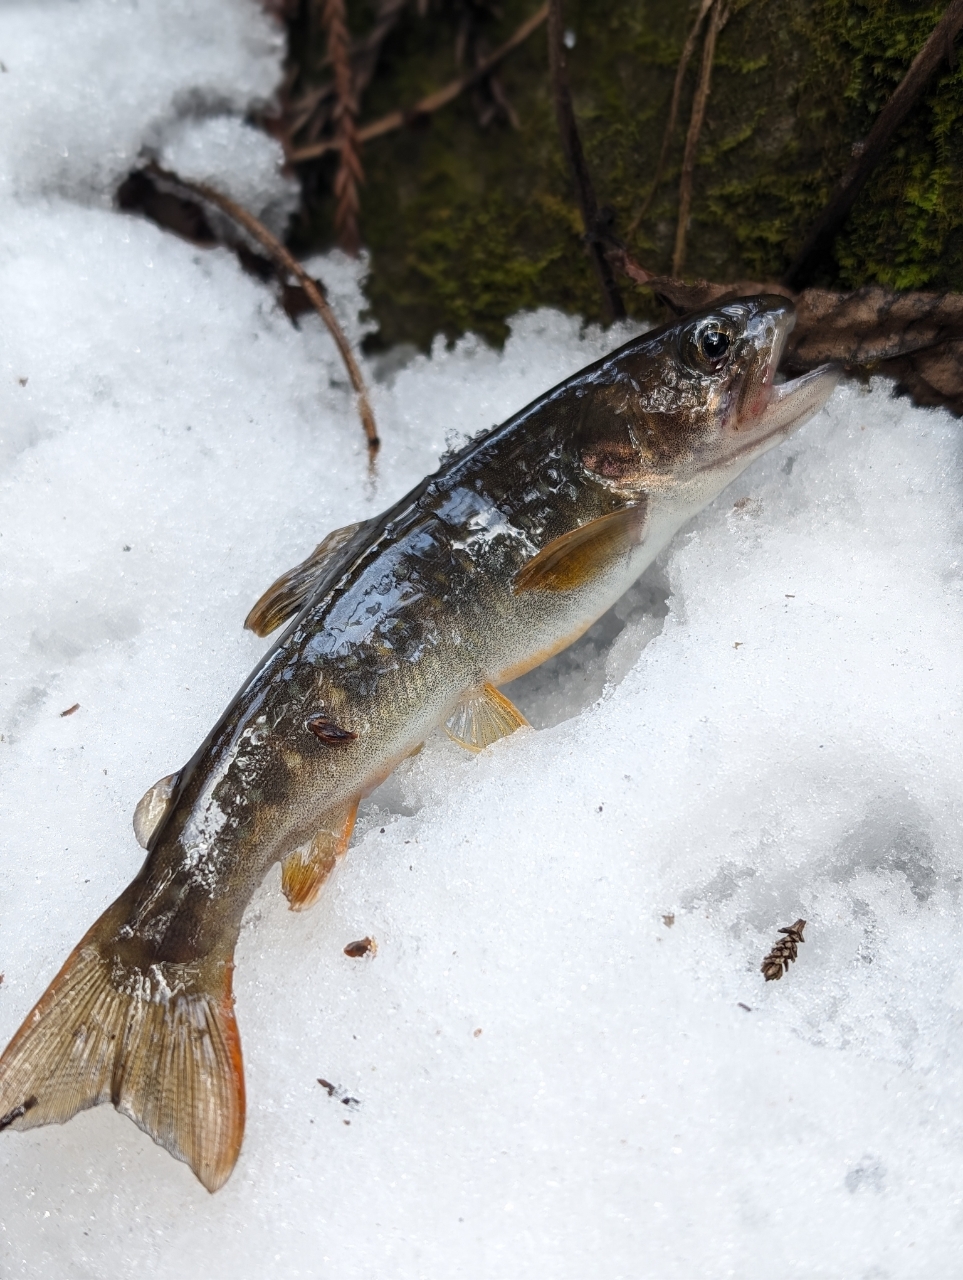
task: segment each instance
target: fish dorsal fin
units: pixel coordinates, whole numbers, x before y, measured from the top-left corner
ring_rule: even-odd
[[[355,822],[359,802],[355,799],[342,808],[328,814],[325,824],[306,849],[297,849],[282,860],[282,888],[292,910],[298,911],[306,909],[314,903],[325,881],[347,849]]]
[[[152,836],[169,811],[179,777],[178,772],[162,778],[148,789],[137,805],[133,817],[133,829],[139,844],[145,849],[149,847]]]
[[[478,752],[529,723],[509,699],[488,682],[469,691],[463,696],[445,725],[446,732],[455,742],[473,752]]]
[[[261,636],[266,636],[297,614],[335,558],[360,529],[369,522],[362,521],[331,531],[307,558],[278,578],[262,595],[246,617],[244,627]]]
[[[566,591],[576,589],[592,581],[625,556],[642,541],[645,524],[645,503],[619,508],[553,540],[533,557],[517,574],[513,586],[516,594],[528,591]]]

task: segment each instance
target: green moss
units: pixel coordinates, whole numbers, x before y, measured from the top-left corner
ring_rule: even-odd
[[[946,5],[895,0],[816,0],[806,18],[797,15],[793,25],[803,53],[803,66],[794,94],[797,125],[772,157],[771,167],[707,190],[709,207],[728,222],[743,261],[757,272],[779,273],[851,159],[852,148],[864,135],[936,23]],[[963,217],[963,67],[941,73],[892,142],[888,154],[859,199],[835,245],[835,257],[824,265],[823,280],[850,288],[872,281],[900,288],[960,288],[963,283],[960,234]],[[814,150],[807,136],[821,144]]]
[[[518,309],[550,304],[598,320],[600,299],[581,238],[581,224],[556,135],[543,28],[505,62],[499,76],[522,124],[517,132],[503,123],[481,130],[467,94],[433,117],[426,127],[387,136],[365,148],[366,184],[362,193],[362,230],[372,253],[371,299],[385,343],[407,340],[425,345],[439,329],[453,336],[470,328],[498,342],[508,317]],[[881,107],[946,6],[917,0],[752,0],[739,6],[720,38],[710,102],[697,167],[686,272],[718,279],[779,276]],[[599,200],[614,210],[617,229],[624,235],[647,194],[661,142],[676,65],[693,14],[675,0],[565,0],[566,20],[578,39],[568,57],[576,109]],[[940,74],[908,120],[850,216],[823,279],[851,287],[872,280],[900,287],[963,287],[963,64]],[[387,57],[365,102],[366,120],[412,102],[454,76],[455,10],[419,20],[412,6],[386,51]],[[654,269],[668,268],[674,238],[679,165],[699,56],[687,76],[683,115],[662,186],[630,241],[632,252]],[[298,248],[325,246],[331,241],[330,159],[307,176],[307,216],[298,233]],[[487,36],[490,48],[507,37],[533,9],[535,0],[507,0]],[[652,303],[645,293],[625,287],[629,310],[643,315]]]

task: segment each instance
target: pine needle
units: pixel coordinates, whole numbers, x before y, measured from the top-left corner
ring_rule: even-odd
[[[353,41],[350,53],[355,101],[359,111],[361,100],[374,75],[386,39],[392,32],[409,0],[379,0],[374,25],[367,35]],[[330,100],[335,96],[335,86],[330,80],[307,91],[288,105],[284,127],[284,133],[288,140],[310,125],[309,139],[313,141],[330,122]],[[330,64],[330,59],[326,56],[318,65],[318,69],[326,69]]]
[[[340,248],[355,258],[361,246],[358,218],[360,206],[359,187],[364,177],[356,122],[357,108],[350,57],[350,41],[344,0],[324,0],[322,22],[327,38],[328,56],[333,69],[335,97],[332,119],[335,140],[339,151],[339,160],[334,182],[336,235]]]

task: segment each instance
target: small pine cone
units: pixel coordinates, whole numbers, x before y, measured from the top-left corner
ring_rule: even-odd
[[[779,980],[797,957],[798,945],[804,941],[803,932],[806,924],[805,920],[800,919],[790,926],[779,929],[779,933],[785,935],[778,940],[762,962],[761,970],[766,981]]]

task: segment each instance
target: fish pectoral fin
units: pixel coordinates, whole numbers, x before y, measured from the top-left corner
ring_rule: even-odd
[[[148,849],[152,837],[170,809],[180,774],[176,772],[161,779],[150,787],[138,803],[133,816],[133,827],[135,835],[142,848]]]
[[[282,888],[292,910],[298,911],[306,909],[315,902],[325,881],[347,849],[355,823],[359,800],[354,800],[344,808],[330,814],[324,828],[318,832],[308,847],[296,850],[282,860]]]
[[[445,724],[445,730],[453,740],[470,751],[477,752],[481,750],[529,723],[513,703],[491,684],[487,682],[472,689],[464,695]]]
[[[638,503],[613,511],[555,539],[535,555],[516,575],[513,585],[515,594],[531,590],[552,591],[572,590],[592,581],[641,543],[646,521],[645,503]]]
[[[266,636],[296,615],[303,606],[321,578],[344,547],[367,522],[362,521],[334,530],[321,542],[307,558],[279,577],[262,595],[246,617],[244,627],[261,636]]]

